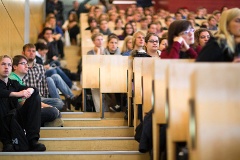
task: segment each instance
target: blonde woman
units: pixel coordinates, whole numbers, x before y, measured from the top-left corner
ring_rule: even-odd
[[[239,53],[240,55],[240,9],[238,8],[232,8],[222,13],[219,23],[219,28],[215,36],[215,39],[214,37],[210,38],[208,42],[205,47],[204,47],[200,53],[198,59],[197,57],[197,61],[201,61],[220,62],[229,62],[236,61],[240,62]]]
[[[132,43],[132,38],[134,37],[130,36],[127,36],[124,40],[124,42],[122,48],[122,53],[120,53],[124,56],[130,56],[130,54],[133,48]]]

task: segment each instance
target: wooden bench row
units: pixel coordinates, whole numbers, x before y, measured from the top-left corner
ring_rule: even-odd
[[[239,136],[240,118],[238,115],[240,104],[240,75],[237,74],[240,67],[238,64],[223,63],[193,63],[193,60],[163,60],[152,58],[136,58],[132,61],[131,57],[117,56],[89,56],[87,55],[83,57],[83,89],[88,88],[99,88],[101,95],[104,93],[127,93],[128,99],[129,117],[131,117],[131,98],[133,98],[134,108],[134,119],[129,118],[129,125],[133,124],[135,128],[139,123],[138,110],[137,106],[141,103],[143,115],[153,108],[154,109],[153,118],[153,139],[154,159],[159,159],[159,125],[163,124],[167,124],[167,143],[168,159],[175,159],[176,153],[176,144],[180,142],[186,142],[189,150],[190,159],[235,159],[240,156],[237,151],[240,146]],[[132,86],[132,77],[135,80]],[[104,115],[101,108],[102,118]],[[131,94],[133,89],[134,95]]]
[[[219,63],[190,63],[180,60],[170,60],[164,62],[160,60],[154,60],[153,77],[153,85],[152,98],[153,96],[152,105],[154,107],[153,120],[153,139],[154,159],[159,159],[159,124],[167,124],[167,155],[170,160],[176,159],[176,144],[182,142],[186,142],[189,152],[189,159],[238,159],[240,153],[237,151],[240,145],[239,136],[240,130],[236,129],[240,127],[240,118],[237,111],[240,111],[240,75],[237,74],[240,68],[239,64]],[[145,96],[145,92],[143,92],[143,96]]]

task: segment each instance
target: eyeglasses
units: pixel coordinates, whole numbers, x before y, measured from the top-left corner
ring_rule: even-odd
[[[28,63],[26,62],[19,62],[18,64],[24,65],[28,65]]]
[[[184,31],[180,34],[186,35],[190,33],[190,32],[194,32],[196,30],[192,28],[190,29],[189,29],[185,31]]]
[[[206,36],[200,36],[200,39],[206,39],[204,38],[210,39],[210,35]]]
[[[157,40],[153,41],[155,40],[150,40],[147,42],[154,43],[159,43],[159,41]]]

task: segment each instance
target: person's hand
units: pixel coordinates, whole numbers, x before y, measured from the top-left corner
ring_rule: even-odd
[[[240,61],[240,57],[234,57],[233,63],[234,62],[235,63],[239,63]]]
[[[34,89],[32,88],[28,88],[27,91],[28,91],[32,94],[34,91]]]
[[[181,51],[186,52],[190,47],[189,46],[183,38],[183,40],[181,46]]]
[[[184,39],[180,36],[176,36],[178,37],[174,37],[173,41],[175,42],[179,42],[181,45]]]
[[[48,64],[46,65],[44,65],[44,67],[46,70],[50,69],[50,65]]]
[[[20,96],[21,97],[26,99],[30,97],[31,95],[31,93],[27,90],[23,90],[19,92],[18,92]]]
[[[55,62],[56,60],[57,62],[58,58],[57,56],[53,56],[52,58]]]
[[[61,34],[56,34],[54,36],[53,34],[53,38],[56,40],[59,40],[61,38]]]

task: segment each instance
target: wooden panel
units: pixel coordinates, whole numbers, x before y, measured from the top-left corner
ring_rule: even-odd
[[[131,137],[134,135],[134,131],[133,127],[127,128],[129,127],[66,127],[60,128],[62,127],[56,128],[57,127],[52,128],[48,127],[43,127],[42,129],[41,127],[40,134],[41,138],[52,138],[71,137],[100,137],[98,136],[105,137]]]
[[[109,55],[104,55],[102,59],[101,65],[100,68],[100,92],[103,93],[126,93],[127,91],[127,84],[128,80],[127,79],[128,61],[128,57],[126,56],[121,56],[113,55],[115,56]]]
[[[169,65],[179,63],[185,63],[192,62],[192,60],[180,60],[182,59],[174,60],[160,60],[156,59],[154,63],[154,73],[153,77],[154,81],[154,103],[153,108],[154,106],[153,119],[153,148],[154,152],[153,152],[155,160],[159,159],[159,140],[160,134],[159,132],[160,128],[160,124],[166,124],[168,120],[168,102],[169,104],[167,97],[168,91],[167,93],[168,85],[168,75]]]
[[[60,112],[62,113],[62,117],[65,118],[96,118],[100,117],[100,113],[94,112],[72,112],[74,113],[66,112]],[[104,114],[105,118],[122,118],[124,117],[124,113],[122,112],[105,112]]]
[[[66,138],[56,139],[50,140],[52,139],[41,140],[41,138],[39,142],[45,144],[47,151],[117,151],[115,150],[122,151],[126,151],[130,150],[133,151],[137,151],[138,149],[138,142],[132,138],[130,140],[127,136],[125,140],[125,138],[112,138],[108,139],[102,138],[98,138],[94,140],[96,138]],[[79,139],[81,140],[76,140]]]
[[[30,35],[29,40],[31,43],[36,43],[38,35],[41,31],[42,26],[44,19],[43,21],[44,15],[43,11],[44,9],[44,0],[29,0],[30,12],[30,33],[29,31]]]
[[[142,72],[141,68],[142,64],[142,58],[134,58],[133,65],[134,81],[134,103],[137,104],[142,104],[142,81],[141,76],[142,78]]]
[[[227,63],[223,64],[213,64],[207,69],[197,68],[193,76],[192,87],[192,93],[194,102],[192,106],[193,111],[191,115],[192,120],[196,120],[191,122],[192,125],[190,129],[191,132],[190,145],[189,149],[190,153],[190,159],[197,159],[211,160],[213,159],[224,160],[228,159],[235,160],[239,159],[240,155],[239,149],[240,147],[240,118],[239,114],[240,110],[240,77],[239,73],[240,67],[238,64],[232,64]],[[195,141],[195,147],[193,144]]]
[[[99,71],[101,59],[102,56],[96,55],[84,55],[82,58],[82,88],[99,88],[99,73],[100,75]]]
[[[143,116],[152,109],[152,87],[153,73],[154,69],[153,71],[154,62],[155,58],[144,58],[142,62],[142,70],[143,88],[143,106],[142,110],[143,112]]]
[[[91,120],[85,119],[63,119],[64,121],[64,127],[89,127],[93,126],[91,127],[104,126],[128,126],[127,121],[122,118],[123,119],[118,118],[120,119],[98,119],[94,120],[93,118],[93,120],[89,119]]]
[[[1,1],[0,6],[1,21],[0,23],[1,27],[0,31],[1,35],[0,44],[1,48],[0,50],[0,54],[7,54],[11,56],[13,56],[21,53],[23,44],[24,42],[24,15],[24,1],[12,0],[5,0]]]
[[[1,160],[10,160],[8,159],[15,160],[40,160],[44,159],[59,160],[73,160],[77,159],[86,160],[93,160],[91,159],[104,160],[108,159],[115,160],[124,160],[128,159],[135,160],[145,160],[150,158],[148,153],[142,154],[138,152],[133,152],[135,153],[129,152],[125,152],[125,153],[120,151],[106,152],[105,151],[101,152],[97,152],[95,151],[91,153],[92,152],[85,152],[87,151],[82,152],[78,151],[79,152],[44,152],[32,153],[24,152],[24,154],[20,153],[15,153],[17,154],[10,153],[0,154],[0,156]]]

